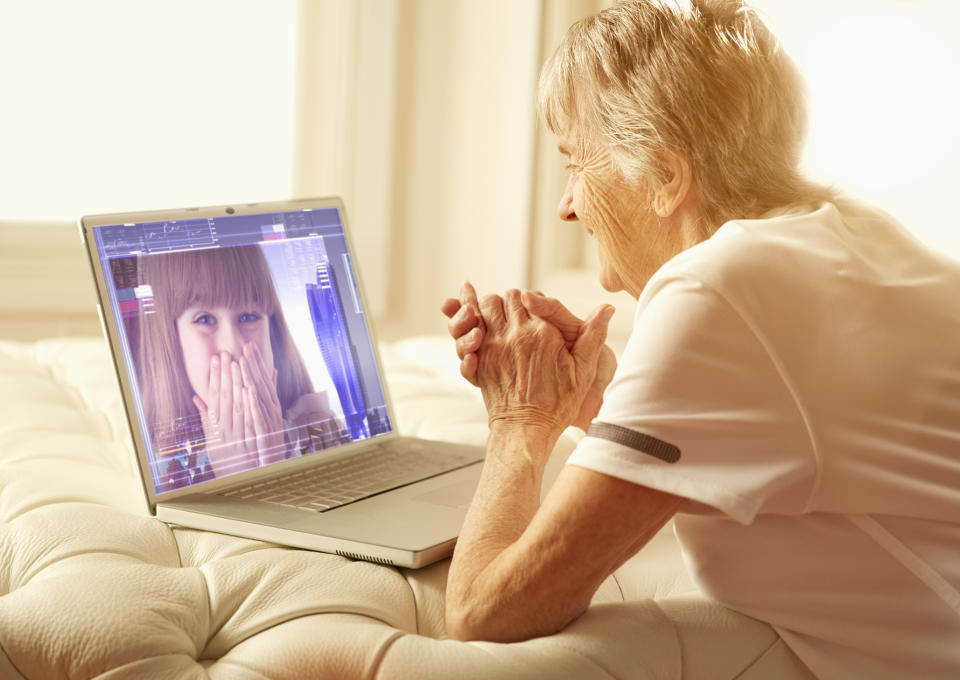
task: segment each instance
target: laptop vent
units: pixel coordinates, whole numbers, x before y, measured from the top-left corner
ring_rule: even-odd
[[[340,556],[355,560],[360,560],[378,563],[379,564],[391,566],[395,566],[394,562],[388,559],[364,555],[356,553],[339,550],[336,550],[336,554]]]

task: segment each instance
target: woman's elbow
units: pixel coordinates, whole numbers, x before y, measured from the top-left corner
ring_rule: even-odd
[[[473,603],[458,600],[454,598],[450,598],[448,594],[445,610],[445,617],[446,635],[448,639],[463,641],[482,640],[489,640],[489,617],[485,616],[482,608]]]
[[[506,643],[524,641],[533,638],[556,633],[580,613],[578,612],[572,616],[539,618],[530,616],[529,611],[513,612],[507,607],[498,610],[481,607],[463,607],[448,603],[445,612],[446,635],[448,639],[462,641],[484,641]]]
[[[468,618],[459,611],[452,611],[450,606],[448,605],[445,612],[445,619],[446,637],[451,640],[468,641],[477,639],[468,623]]]
[[[485,641],[508,642],[515,641],[520,638],[511,638],[507,631],[499,629],[498,620],[480,607],[460,606],[448,602],[446,606],[445,615],[446,635],[448,639],[462,641]]]

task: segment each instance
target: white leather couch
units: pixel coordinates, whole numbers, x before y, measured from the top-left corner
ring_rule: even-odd
[[[588,611],[559,634],[516,644],[466,643],[444,640],[443,601],[447,561],[419,570],[400,569],[166,525],[148,515],[133,462],[130,438],[106,345],[100,338],[0,342],[0,678],[82,678],[347,679],[545,679],[676,678],[761,680],[811,677],[769,627],[706,600],[688,581],[675,540],[668,529],[603,584]],[[418,436],[480,442],[485,438],[485,415],[478,394],[459,379],[448,340],[422,337],[384,346],[384,361],[401,431]],[[559,443],[551,464],[560,466],[576,442],[570,430]]]
[[[415,572],[199,531],[170,527],[150,517],[141,490],[112,364],[93,312],[93,292],[74,224],[0,222],[0,339],[0,357],[0,680],[202,678],[247,680],[360,679],[622,679],[787,680],[811,677],[769,627],[704,599],[687,578],[675,540],[668,528],[602,585],[588,611],[560,634],[517,644],[464,643],[444,640],[443,607],[446,561]],[[400,429],[410,435],[479,443],[486,438],[486,420],[479,394],[460,379],[448,338],[419,338],[383,346],[383,358]],[[577,441],[573,429],[558,444],[550,465],[556,471]]]

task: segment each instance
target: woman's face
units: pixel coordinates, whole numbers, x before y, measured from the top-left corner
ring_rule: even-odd
[[[208,404],[208,397],[211,357],[223,351],[229,352],[233,360],[239,361],[243,354],[243,348],[248,342],[258,345],[266,365],[274,366],[270,336],[270,317],[255,309],[240,309],[221,306],[193,306],[186,309],[175,321],[184,359],[184,365],[192,390]]]
[[[560,138],[559,150],[568,160],[569,178],[558,208],[559,217],[566,221],[579,221],[597,241],[600,264],[600,284],[610,292],[624,290],[637,298],[647,281],[660,266],[679,251],[668,230],[662,228],[651,204],[650,192],[643,186],[628,183],[617,168],[610,154],[603,149],[589,149],[576,136],[568,135]]]

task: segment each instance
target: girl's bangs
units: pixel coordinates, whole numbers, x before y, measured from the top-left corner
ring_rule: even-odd
[[[277,303],[269,270],[260,248],[255,245],[160,254],[147,257],[143,269],[143,282],[152,286],[156,304],[173,315],[179,315],[183,310],[193,306],[208,307],[224,306],[233,309],[256,311],[269,315],[273,314]]]

